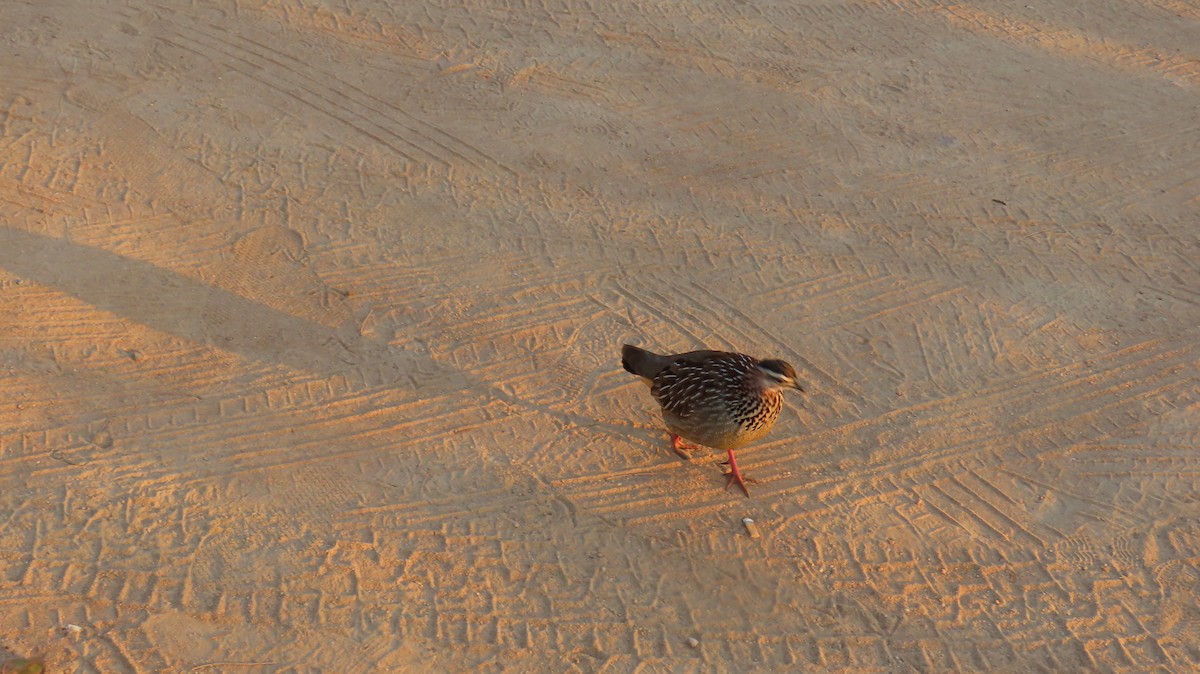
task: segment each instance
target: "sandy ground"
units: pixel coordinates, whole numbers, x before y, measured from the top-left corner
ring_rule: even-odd
[[[45,657],[48,672],[734,672],[1189,672],[1200,665],[1200,9],[1189,0],[1005,1],[943,5],[928,0],[505,2],[8,0],[0,11],[0,645],[13,655]],[[805,383],[768,441],[739,454],[754,497],[724,490],[718,454],[676,458],[645,388],[618,366],[623,340],[664,351],[723,347],[793,361]],[[748,537],[741,518],[754,517],[762,537]]]

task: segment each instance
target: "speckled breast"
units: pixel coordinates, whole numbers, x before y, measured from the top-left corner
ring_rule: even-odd
[[[757,402],[750,398],[743,404],[730,407],[722,405],[685,417],[678,416],[664,408],[662,414],[665,423],[669,430],[691,442],[718,449],[737,449],[760,439],[770,431],[782,410],[783,396],[777,391],[766,391]]]

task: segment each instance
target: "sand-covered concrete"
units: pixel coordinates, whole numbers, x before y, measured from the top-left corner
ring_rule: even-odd
[[[858,1],[668,0],[509,2],[14,0],[0,5],[0,648],[60,672],[1192,672],[1200,665],[1200,8],[1183,0]],[[718,452],[686,462],[672,454],[650,395],[618,362],[625,340],[664,352],[721,347],[792,361],[804,383],[768,440],[738,453],[753,496],[724,491]]]

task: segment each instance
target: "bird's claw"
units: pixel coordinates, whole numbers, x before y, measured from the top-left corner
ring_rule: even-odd
[[[744,477],[741,473],[734,458],[732,450],[730,450],[727,461],[721,463],[730,467],[725,474],[727,478],[725,487],[726,491],[732,483],[736,481],[738,485],[747,497],[751,496],[747,486],[747,482],[757,482],[753,479]]]
[[[761,482],[757,479],[752,477],[741,475],[741,481],[752,484],[758,484]],[[738,478],[732,470],[723,470],[723,474],[732,480]],[[728,461],[724,462],[720,462],[721,465],[728,466]]]
[[[698,449],[698,447],[684,442],[680,436],[676,435],[672,435],[672,446],[673,450],[680,458],[691,461],[692,457],[688,450],[693,450]]]
[[[757,483],[756,479],[743,477],[731,471],[726,473],[725,472],[726,478],[725,490],[728,491],[730,485],[736,482],[747,497],[751,496],[746,483]]]

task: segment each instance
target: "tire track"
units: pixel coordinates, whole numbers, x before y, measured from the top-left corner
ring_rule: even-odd
[[[1125,394],[1110,406],[1120,409],[1135,407],[1146,397],[1157,398],[1167,404],[1171,397],[1184,398],[1193,391],[1186,368],[1194,363],[1194,349],[1178,349],[1161,352],[1130,362],[1120,356],[1140,351],[1135,348],[1108,357],[1116,361],[1109,369],[1098,373],[1081,375],[1072,380],[1062,382],[1056,370],[1039,373],[1040,378],[1021,386],[1025,390],[981,392],[956,404],[954,400],[940,400],[894,411],[876,418],[824,432],[820,435],[840,435],[849,429],[862,430],[866,428],[890,425],[889,420],[902,418],[931,405],[958,409],[951,415],[917,417],[921,426],[955,428],[957,437],[975,419],[986,418],[986,411],[1002,407],[1016,407],[1022,411],[1003,427],[985,425],[974,433],[975,437],[966,442],[958,442],[897,461],[887,451],[879,455],[884,461],[859,470],[855,481],[873,481],[885,475],[907,475],[908,471],[927,472],[921,469],[942,468],[949,463],[985,452],[995,452],[1012,443],[1013,435],[1032,434],[1036,437],[1048,429],[1067,431],[1071,429],[1057,420],[1056,412],[1068,405],[1050,405],[1048,401],[1062,402],[1064,391],[1091,389],[1102,376]],[[1137,375],[1160,375],[1141,385],[1142,392],[1131,390],[1125,382],[1138,381],[1137,377],[1128,378],[1133,367],[1138,367]],[[1175,369],[1165,381],[1161,381],[1165,358],[1171,358]],[[1073,418],[1076,422],[1085,421],[1097,415],[1090,408]],[[830,488],[846,478],[840,475],[826,483]],[[1046,387],[1044,382],[1056,382]]]
[[[195,47],[164,37],[158,38],[161,42],[204,58],[211,58],[211,50],[223,53],[228,57],[226,65],[240,74],[301,104],[322,113],[343,125],[358,132],[381,146],[388,148],[400,157],[414,164],[426,164],[412,154],[411,149],[423,154],[433,163],[448,172],[452,165],[438,155],[427,150],[388,130],[379,128],[371,129],[372,122],[363,127],[362,120],[353,120],[341,115],[333,101],[304,87],[298,87],[310,96],[302,96],[292,89],[277,85],[252,70],[263,66],[219,48],[214,48],[200,41],[190,39],[177,34],[179,39],[192,42]],[[320,100],[331,105],[326,107],[314,101]],[[401,145],[409,145],[410,151],[402,150]]]
[[[696,349],[706,341],[680,320],[671,315],[666,307],[670,307],[671,303],[665,298],[652,290],[647,292],[659,301],[659,305],[643,298],[639,289],[627,287],[626,283],[618,280],[613,281],[614,288],[622,298],[624,302],[640,307],[649,314],[658,318],[662,324],[672,326],[682,335],[691,340],[691,344],[697,345]]]
[[[170,146],[150,124],[126,110],[120,101],[103,99],[85,90],[74,89],[70,101],[91,114],[91,126],[99,134],[100,156],[108,159],[136,192],[153,203],[161,202],[171,211],[186,219],[202,219],[214,211],[233,204],[232,193],[219,177],[198,161],[187,156]]]
[[[402,125],[403,129],[416,135],[439,148],[481,169],[479,162],[488,164],[506,174],[510,178],[516,179],[520,176],[515,169],[486,153],[477,146],[470,144],[434,125],[420,119],[396,105],[377,98],[362,89],[340,78],[334,78],[328,73],[320,73],[327,78],[334,79],[355,95],[346,98],[372,112],[387,118],[391,115],[397,115],[407,120],[407,125]],[[311,65],[303,62],[279,50],[272,50],[269,46],[253,41],[249,41],[261,48],[284,57],[299,67],[311,69]],[[471,155],[477,158],[472,160]]]
[[[1178,385],[1187,379],[1177,376],[1158,387],[1147,387],[1135,397],[1123,382],[1146,380],[1145,374],[1172,367],[1168,363],[1183,364],[1190,356],[1184,351],[1137,359],[1138,353],[1151,345],[1140,345],[1106,358],[1114,362],[1100,374],[1079,376],[1060,385],[1059,378],[1074,367],[1058,368],[996,383],[982,391],[972,391],[906,408],[886,417],[899,420],[916,412],[927,412],[935,406],[968,404],[955,415],[960,421],[925,419],[923,426],[938,425],[959,429],[970,428],[974,420],[989,409],[1010,406],[1014,395],[1021,399],[1054,401],[1049,405],[1041,405],[1038,416],[1044,418],[1054,412],[1088,405],[1088,400],[1099,400],[1106,396],[1119,395],[1120,399],[1109,406],[1112,410],[1129,409],[1141,400],[1182,395]],[[934,455],[925,454],[899,466],[890,463],[860,478],[868,480],[878,479],[885,473],[899,469],[909,482],[922,473],[935,473],[963,457],[963,449],[970,449],[970,457],[1002,456],[1004,446],[1009,443],[1009,431],[982,427],[963,441],[941,448]],[[795,464],[794,456],[769,459],[772,453],[795,439],[762,444],[747,466],[768,482],[779,479],[768,470],[776,466],[787,466]],[[1028,425],[1021,423],[1024,432],[1035,434],[1044,427],[1028,418]],[[646,500],[630,496],[631,509],[648,507]],[[821,486],[819,482],[800,488],[802,493],[810,493]],[[1002,512],[994,503],[977,497],[978,502]],[[1101,377],[1114,383],[1108,387],[1098,386]],[[625,289],[628,296],[638,299],[641,294]],[[981,469],[987,461],[967,464]],[[1076,396],[1061,395],[1066,391],[1078,392]],[[828,481],[825,485],[832,490],[836,483]],[[837,474],[831,465],[830,470],[817,472]],[[792,490],[772,495],[785,495],[796,491]],[[888,422],[881,420],[873,425],[881,426]],[[1130,358],[1135,359],[1123,365],[1121,361]],[[657,299],[665,303],[666,299],[658,294]],[[683,322],[671,320],[682,328]],[[1000,531],[1007,525],[997,525]]]
[[[973,490],[964,484],[952,488],[966,501],[954,501],[945,490],[946,481],[963,472],[991,471],[1000,467],[1009,448],[1023,436],[1042,438],[1048,432],[1095,434],[1090,421],[1097,414],[1090,408],[1065,425],[1056,415],[1060,405],[1047,405],[1047,401],[1062,401],[1064,391],[1096,388],[1101,377],[1124,395],[1102,417],[1115,420],[1120,410],[1145,410],[1144,400],[1167,401],[1192,394],[1187,367],[1194,365],[1194,349],[1175,349],[1144,355],[1144,344],[1109,356],[1113,363],[1103,372],[1083,375],[1062,383],[1056,370],[1041,372],[1015,392],[1000,384],[990,392],[963,393],[956,405],[953,400],[931,401],[805,438],[805,445],[818,444],[822,436],[831,438],[833,446],[847,442],[850,428],[858,434],[878,433],[922,408],[949,407],[954,414],[920,418],[903,439],[914,448],[919,438],[922,450],[873,452],[870,463],[846,470],[841,456],[807,464],[805,474],[830,476],[788,486],[793,479],[777,475],[780,469],[806,460],[792,453],[771,459],[775,450],[795,442],[790,438],[762,444],[744,460],[746,469],[763,481],[757,492],[778,503],[802,496],[800,503],[830,503],[820,508],[805,507],[805,516],[824,519],[874,500],[879,496],[845,495],[845,484],[870,485],[888,478],[904,490],[927,490],[950,504],[940,511],[948,521],[962,523],[950,513],[957,507],[984,528],[969,527],[969,533],[988,535],[1004,546],[1015,540],[1050,540],[1054,530],[1033,531],[1026,518],[1013,518],[992,498],[981,495],[993,491],[980,481]],[[726,501],[693,503],[681,506],[675,491],[646,494],[646,488],[608,487],[599,493],[597,506],[610,515],[641,511],[640,524],[711,514],[729,506]],[[992,408],[1015,405],[1026,412],[1004,428],[974,422]],[[575,490],[582,480],[597,482],[607,479],[606,473],[560,484],[569,499],[587,504],[589,489]],[[923,428],[953,428],[946,445],[919,430]],[[1124,382],[1147,380],[1146,374],[1160,374],[1140,386],[1140,391],[1133,390]],[[1162,380],[1164,368],[1175,371]]]
[[[726,314],[733,315],[739,319],[727,323],[729,330],[743,334],[745,343],[765,346],[769,344],[778,346],[781,354],[790,362],[798,363],[805,372],[817,374],[815,379],[821,382],[825,390],[837,392],[838,396],[860,409],[867,405],[867,400],[859,393],[842,384],[833,376],[796,350],[796,347],[782,340],[777,332],[766,327],[759,321],[742,310],[739,306],[709,289],[693,282],[688,284],[696,293],[712,301],[707,304],[711,311],[714,306],[720,306]],[[702,301],[696,301],[697,308],[707,305]]]
[[[436,127],[420,121],[393,104],[387,103],[326,72],[317,71],[321,78],[306,74],[314,68],[279,50],[242,36],[227,39],[192,26],[188,28],[170,21],[170,30],[179,40],[190,42],[194,47],[160,36],[160,41],[209,59],[212,52],[224,56],[229,66],[244,75],[300,103],[326,115],[397,153],[401,157],[418,164],[416,156],[420,155],[447,170],[465,166],[480,171],[487,165],[511,178],[519,177],[515,170]]]
[[[1139,48],[1126,44],[1113,44],[1107,40],[1102,41],[1088,34],[1063,27],[1053,27],[1035,22],[991,13],[983,9],[960,3],[950,6],[932,4],[925,0],[893,0],[893,4],[903,7],[915,15],[934,17],[952,26],[966,30],[974,34],[1018,41],[1022,44],[1100,64],[1116,72],[1144,75],[1153,75],[1174,83],[1191,87],[1200,85],[1200,67],[1192,57],[1169,55],[1153,47]]]

